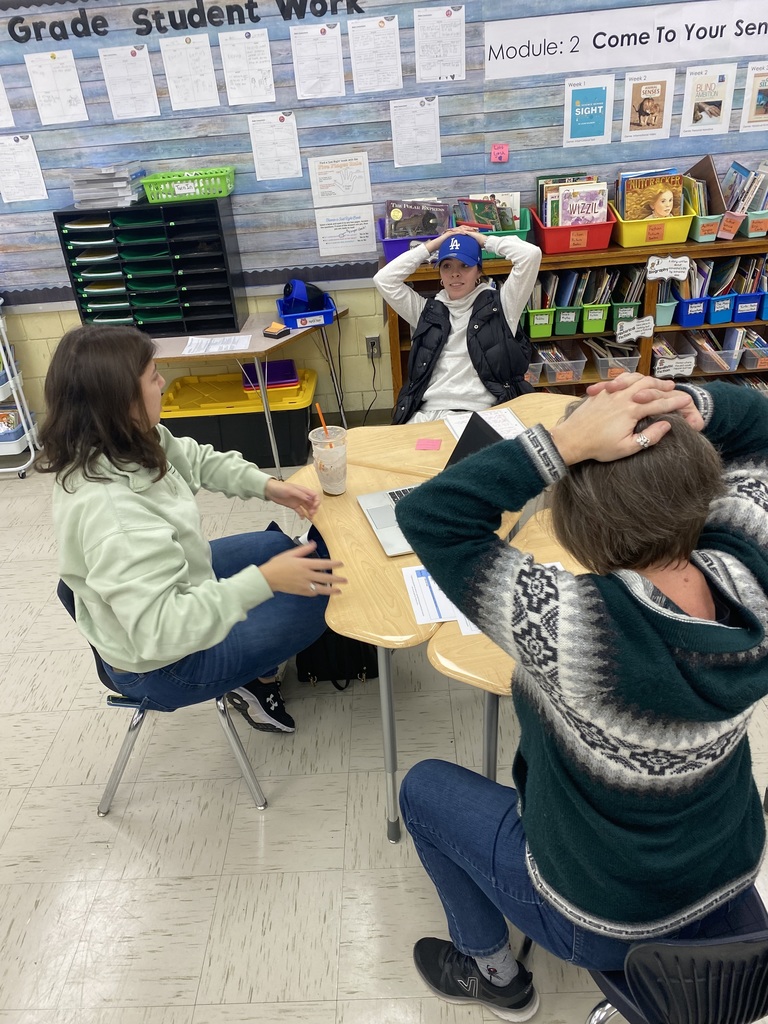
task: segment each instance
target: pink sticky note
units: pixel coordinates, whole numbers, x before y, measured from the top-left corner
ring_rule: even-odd
[[[418,450],[439,450],[442,443],[442,439],[428,438],[421,438],[417,440],[415,447]]]
[[[509,154],[509,148],[508,144],[497,143],[492,144],[490,157],[491,162],[498,163],[508,162]]]

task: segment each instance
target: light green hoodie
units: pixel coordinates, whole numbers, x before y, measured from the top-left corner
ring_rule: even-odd
[[[200,516],[194,495],[200,488],[242,498],[262,497],[269,477],[237,452],[220,453],[189,438],[176,438],[162,424],[156,428],[170,467],[161,481],[153,482],[157,472],[136,466],[120,470],[102,457],[97,472],[108,479],[92,482],[75,473],[67,482],[70,493],[57,482],[53,492],[53,517],[58,546],[60,576],[75,594],[77,626],[110,666],[139,673],[154,670],[222,641],[237,622],[245,619],[248,610],[274,596],[257,566],[250,566],[230,578],[217,580],[212,569],[210,546],[202,534]]]

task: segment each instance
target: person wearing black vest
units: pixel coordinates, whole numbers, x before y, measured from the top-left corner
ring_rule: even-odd
[[[428,421],[442,418],[451,411],[479,411],[533,390],[524,378],[530,361],[531,345],[518,323],[536,279],[541,259],[541,249],[514,236],[486,235],[464,226],[450,230],[398,256],[375,274],[374,284],[389,306],[409,323],[413,331],[407,378],[397,398],[392,423]],[[407,278],[436,251],[442,288],[434,299],[425,299],[404,282]],[[482,252],[484,248],[513,263],[511,272],[498,291],[482,274]]]

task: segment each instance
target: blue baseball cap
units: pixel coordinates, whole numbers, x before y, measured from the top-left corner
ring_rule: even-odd
[[[482,264],[482,249],[478,242],[470,236],[461,234],[456,234],[445,240],[439,247],[437,260],[438,264],[447,258],[454,258],[468,266],[476,266]]]

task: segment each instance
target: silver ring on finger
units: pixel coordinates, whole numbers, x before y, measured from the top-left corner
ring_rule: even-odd
[[[648,437],[642,433],[640,433],[635,435],[635,439],[638,444],[641,448],[646,449],[650,446],[650,441]]]
[[[317,591],[317,587],[315,583],[310,582],[309,584],[309,588],[312,593],[316,593]]]

